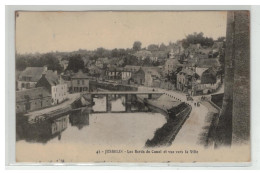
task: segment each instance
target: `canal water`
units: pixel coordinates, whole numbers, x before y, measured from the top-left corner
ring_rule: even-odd
[[[162,114],[149,112],[119,113],[120,111],[124,111],[125,109],[124,103],[125,101],[123,97],[119,97],[114,99],[111,103],[112,107],[111,111],[119,111],[117,114],[116,112],[110,113],[89,113],[88,108],[84,108],[72,111],[69,115],[65,115],[56,121],[50,123],[50,125],[46,125],[35,129],[37,132],[41,128],[40,132],[48,132],[43,135],[35,133],[32,135],[27,131],[17,131],[17,137],[16,146],[18,150],[24,148],[36,148],[39,152],[43,153],[50,148],[57,145],[61,147],[66,144],[77,144],[79,143],[86,146],[90,145],[99,146],[133,146],[144,147],[147,140],[152,139],[157,128],[162,127],[166,123],[166,119]],[[95,105],[92,107],[93,111],[105,111],[106,99],[102,97],[100,98],[94,98]],[[23,151],[23,155],[26,152],[30,153],[30,151]],[[136,104],[140,107],[140,104]],[[59,123],[57,127],[57,122]]]

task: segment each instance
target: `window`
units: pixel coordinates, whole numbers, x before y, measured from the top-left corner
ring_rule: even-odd
[[[80,80],[77,80],[77,84],[79,85],[80,84]]]

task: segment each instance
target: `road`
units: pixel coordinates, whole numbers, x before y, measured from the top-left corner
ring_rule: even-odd
[[[50,113],[50,112],[58,110],[66,107],[73,103],[76,99],[80,98],[80,93],[76,93],[72,94],[68,94],[68,100],[67,100],[64,102],[60,104],[53,106],[43,109],[35,111],[30,112],[24,115],[27,116],[28,116],[32,118],[33,117],[39,116],[43,114]]]
[[[206,132],[205,131],[205,127],[208,126],[209,120],[207,119],[210,112],[216,112],[217,110],[212,106],[206,102],[197,107],[193,104],[196,102],[201,102],[200,100],[201,96],[199,96],[193,97],[194,101],[187,101],[186,96],[186,94],[178,91],[167,90],[161,89],[156,89],[156,91],[160,91],[165,93],[166,95],[171,96],[172,99],[177,100],[188,103],[192,106],[192,110],[189,117],[183,125],[172,144],[173,145],[186,145],[188,146],[199,145],[204,142],[201,141],[201,135]],[[141,86],[143,87],[139,87],[140,90],[151,90],[152,88],[145,87]],[[221,88],[220,88],[218,92],[219,93],[223,92]]]

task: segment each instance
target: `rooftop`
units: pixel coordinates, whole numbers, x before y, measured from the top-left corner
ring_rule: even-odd
[[[82,70],[80,70],[70,78],[75,79],[90,79],[91,77],[87,75],[87,74],[82,72]]]
[[[31,77],[30,81],[33,82],[37,82],[41,77],[43,73],[44,72],[48,69],[45,67],[28,67],[23,71],[21,72],[19,76],[19,80],[22,80],[22,77]]]
[[[59,78],[60,77],[56,74],[58,73],[51,70],[47,70],[45,73],[45,78],[46,78],[50,85],[54,86],[60,83]]]

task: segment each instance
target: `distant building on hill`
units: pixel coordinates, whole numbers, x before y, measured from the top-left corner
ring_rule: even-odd
[[[122,79],[122,74],[123,68],[121,68],[114,66],[109,67],[106,71],[106,78],[110,80],[118,80]]]
[[[147,50],[141,50],[137,52],[133,55],[139,58],[137,59],[143,60],[148,57],[151,57],[152,55],[153,54],[149,51]]]

